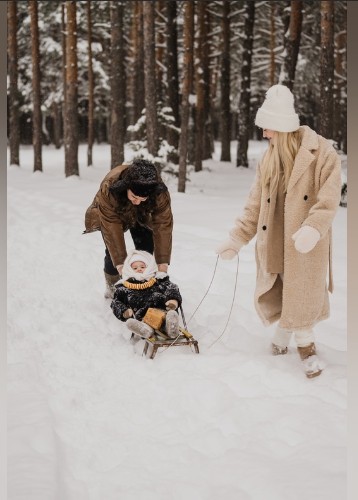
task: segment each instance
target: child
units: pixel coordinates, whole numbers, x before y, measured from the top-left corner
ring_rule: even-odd
[[[179,317],[176,310],[180,305],[182,301],[178,286],[171,282],[166,272],[158,272],[158,267],[153,256],[148,252],[141,250],[132,250],[125,259],[122,271],[122,278],[116,283],[115,288],[114,296],[111,307],[115,316],[120,320],[125,322],[129,330],[143,338],[149,338],[154,332],[154,328],[145,322],[145,318],[148,308],[154,308],[166,311],[165,320],[165,328],[167,335],[171,338],[176,338],[179,334]]]

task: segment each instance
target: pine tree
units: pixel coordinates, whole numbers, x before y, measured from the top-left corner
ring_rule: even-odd
[[[34,159],[34,171],[42,171],[42,120],[41,105],[40,76],[40,63],[39,42],[38,19],[38,4],[37,0],[29,0],[29,7],[31,19],[31,36],[32,42],[31,46],[32,54],[32,85],[33,107],[33,118],[32,122],[33,126],[33,137]]]
[[[179,166],[178,189],[179,192],[185,192],[187,164],[188,140],[190,106],[189,99],[190,90],[192,86],[193,76],[193,54],[194,32],[194,4],[193,0],[186,0],[184,3],[185,7],[184,16],[184,34],[183,47],[184,51],[182,92],[181,111],[181,131],[179,145]]]
[[[123,11],[124,7],[122,2],[115,1],[111,1],[111,169],[123,163],[124,159],[125,123],[125,73],[124,66],[123,33]]]
[[[145,94],[145,101],[146,119],[147,129],[146,127],[147,137],[148,151],[154,158],[158,151],[158,129],[156,84],[155,57],[154,19],[155,15],[154,2],[151,0],[143,3],[144,35],[144,72]]]
[[[65,173],[66,177],[73,175],[79,175],[78,156],[79,131],[78,128],[78,113],[77,109],[78,103],[78,82],[77,59],[77,34],[76,11],[76,3],[74,0],[66,1],[66,6],[67,24],[66,29],[67,33],[66,42],[66,114],[65,119],[66,125],[65,130],[66,134],[65,139]]]
[[[18,78],[18,61],[17,38],[17,8],[15,0],[10,0],[7,4],[8,32],[8,44],[7,48],[8,54],[9,84],[9,135],[10,157],[10,165],[20,165],[19,154],[20,140],[19,117],[19,101]]]
[[[333,25],[334,19],[334,4],[333,0],[323,0],[321,3],[321,53],[320,64],[321,68],[320,83],[320,92],[321,102],[319,133],[330,140],[333,136],[333,92],[334,70],[333,52],[334,50]]]

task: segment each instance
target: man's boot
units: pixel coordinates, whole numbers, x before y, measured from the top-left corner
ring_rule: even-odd
[[[282,347],[274,343],[272,343],[271,346],[271,351],[274,356],[287,354],[288,350],[288,347]]]
[[[106,287],[104,295],[105,298],[113,299],[114,295],[115,287],[114,288],[115,283],[119,280],[120,277],[119,274],[113,275],[104,272]]]
[[[303,364],[305,373],[308,378],[312,378],[320,375],[323,369],[321,365],[318,357],[317,357],[315,344],[313,342],[308,345],[303,347],[297,347],[297,349]]]

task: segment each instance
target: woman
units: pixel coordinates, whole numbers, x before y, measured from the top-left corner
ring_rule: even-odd
[[[231,259],[257,234],[255,251],[257,268],[255,307],[265,326],[278,321],[272,344],[272,354],[277,355],[286,354],[292,333],[294,333],[298,351],[303,363],[306,376],[311,378],[320,374],[323,368],[316,354],[313,325],[329,316],[328,290],[333,292],[332,271],[332,222],[340,202],[341,181],[339,156],[329,141],[320,136],[307,126],[300,126],[298,116],[295,112],[293,95],[288,88],[282,85],[275,85],[267,91],[265,101],[257,113],[255,124],[263,130],[263,136],[269,140],[269,147],[258,165],[255,179],[242,215],[236,219],[235,226],[230,232],[230,238],[217,248],[217,253],[224,259]],[[327,290],[326,277],[329,266],[329,285]]]
[[[101,230],[105,245],[104,272],[106,284],[105,298],[113,298],[114,284],[120,277],[124,261],[127,255],[124,234],[129,229],[136,249],[143,250],[155,255],[159,271],[167,272],[171,257],[173,220],[170,195],[156,168],[151,162],[141,159],[136,159],[129,165],[125,164],[113,168],[104,178],[96,195],[85,216],[85,233]]]

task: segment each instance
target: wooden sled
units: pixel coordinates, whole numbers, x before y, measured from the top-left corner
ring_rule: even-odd
[[[151,349],[149,358],[153,360],[159,347],[168,348],[174,346],[189,346],[191,349],[193,345],[196,353],[199,354],[199,349],[198,342],[185,328],[179,327],[180,334],[177,338],[173,339],[168,337],[163,331],[155,330],[155,334],[145,340],[145,345],[143,351],[142,356],[147,356],[148,350],[150,346]]]
[[[154,328],[154,333],[151,337],[143,339],[145,340],[144,350],[143,348],[142,356],[147,356],[149,347],[150,348],[149,352],[150,354],[149,358],[153,360],[157,352],[159,347],[168,348],[174,346],[188,346],[192,349],[193,346],[196,353],[199,354],[199,350],[198,341],[194,339],[193,335],[187,330],[186,322],[183,311],[181,307],[179,307],[181,314],[183,323],[185,328],[179,326],[180,335],[175,338],[170,338],[166,333],[161,330],[154,327],[154,325],[150,325]],[[131,338],[133,338],[135,334],[133,332]]]

